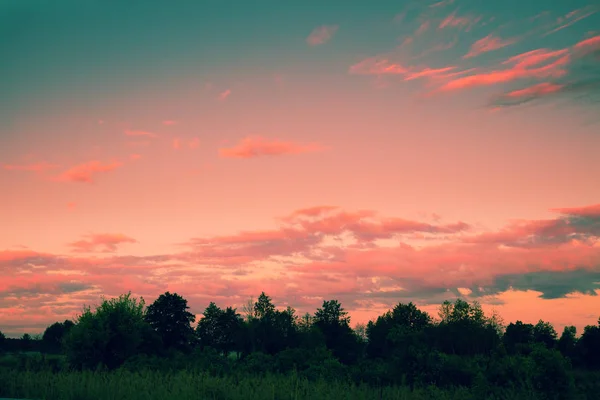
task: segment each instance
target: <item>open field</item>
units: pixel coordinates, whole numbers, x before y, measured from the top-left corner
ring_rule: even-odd
[[[0,380],[0,395],[48,400],[109,400],[120,399],[124,400],[205,399],[233,400],[272,399],[373,399],[423,400],[428,399],[453,400],[484,399],[483,394],[474,389],[441,390],[433,387],[411,391],[408,387],[389,387],[375,388],[364,385],[356,385],[320,380],[313,382],[294,375],[269,375],[262,377],[239,377],[235,376],[217,377],[201,372],[182,372],[170,373],[148,372],[63,372],[56,374],[45,372],[25,372],[3,371]],[[484,398],[499,399],[539,399],[532,394],[507,391],[506,393]]]

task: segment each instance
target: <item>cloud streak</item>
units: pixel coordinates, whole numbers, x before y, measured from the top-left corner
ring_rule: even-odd
[[[219,155],[223,158],[254,158],[268,156],[279,156],[289,154],[297,154],[324,151],[324,147],[317,143],[303,144],[290,141],[283,141],[276,139],[268,139],[257,135],[255,136],[248,136],[240,141],[233,147],[219,149]]]
[[[306,42],[311,46],[315,46],[322,45],[330,41],[335,34],[338,30],[340,26],[334,25],[324,25],[314,29],[309,35],[306,39]]]
[[[81,183],[94,183],[96,175],[113,171],[120,167],[124,164],[118,161],[114,161],[110,163],[104,163],[94,160],[74,166],[64,172],[55,179],[59,181]]]

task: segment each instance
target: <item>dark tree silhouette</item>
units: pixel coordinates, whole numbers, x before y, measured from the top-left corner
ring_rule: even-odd
[[[510,323],[507,327],[503,338],[503,342],[506,349],[510,354],[522,353],[526,353],[529,351],[534,339],[533,333],[534,327],[532,324],[526,324],[521,321],[517,321],[514,323]]]
[[[204,348],[211,347],[226,355],[240,347],[239,345],[243,322],[242,317],[233,308],[229,307],[224,310],[220,309],[215,303],[211,302],[204,312],[204,316],[197,325],[196,330],[200,345]]]
[[[163,344],[166,349],[174,348],[180,350],[186,350],[190,348],[194,337],[194,330],[191,325],[195,320],[195,316],[188,311],[187,300],[175,293],[166,292],[158,297],[147,309],[145,317],[146,322],[156,331],[161,338]]]
[[[540,321],[533,327],[532,335],[533,333],[533,340],[535,343],[539,343],[550,349],[556,347],[557,337],[557,333],[553,326],[549,323],[542,320],[538,320]]]
[[[557,344],[557,348],[564,356],[569,358],[573,360],[576,355],[576,346],[577,342],[576,335],[576,326],[565,326],[562,334]]]
[[[324,301],[322,307],[317,309],[313,320],[314,326],[318,328],[324,335],[326,345],[339,360],[344,363],[348,363],[356,361],[360,354],[362,346],[359,340],[350,327],[350,318],[337,300],[331,300],[329,301]]]
[[[61,352],[63,345],[63,339],[70,329],[74,326],[73,322],[69,320],[65,320],[64,322],[57,322],[47,327],[42,336],[42,340],[43,344],[47,351],[54,352]]]

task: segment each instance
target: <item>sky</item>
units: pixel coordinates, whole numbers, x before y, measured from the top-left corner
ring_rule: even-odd
[[[324,300],[337,299],[350,314],[353,325],[371,320],[400,302],[412,301],[433,315],[442,300],[478,300],[486,312],[498,311],[506,322],[547,320],[557,327],[596,324],[600,312],[600,6],[593,0],[564,2],[447,0],[441,1],[234,1],[0,0],[0,330],[9,336],[41,332],[52,322],[74,318],[84,307],[130,291],[150,303],[166,290],[186,297],[193,313],[199,316],[209,303],[240,307],[264,290],[278,307],[293,306],[299,313],[314,312]]]

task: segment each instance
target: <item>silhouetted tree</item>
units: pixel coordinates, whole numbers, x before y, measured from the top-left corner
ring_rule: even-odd
[[[361,351],[361,346],[356,336],[350,327],[350,318],[337,300],[324,301],[322,307],[318,308],[314,316],[313,324],[323,333],[327,348],[331,350],[334,356],[344,363],[349,363],[357,360]]]
[[[534,338],[533,333],[535,327],[531,324],[526,324],[521,321],[517,321],[514,323],[510,323],[507,327],[503,337],[503,342],[506,349],[510,354],[521,353],[528,353],[533,342]]]
[[[557,333],[553,326],[549,323],[542,320],[538,320],[540,321],[533,327],[533,342],[543,344],[546,348],[550,349],[556,346],[557,337]]]
[[[565,326],[562,334],[559,340],[558,339],[557,347],[563,356],[573,359],[575,358],[575,353],[577,341],[576,336],[576,326]]]
[[[26,333],[22,335],[21,340],[21,350],[24,351],[28,351],[32,350],[32,342],[33,340],[30,334]]]
[[[589,325],[584,328],[584,332],[577,342],[577,352],[583,363],[587,368],[597,369],[600,368],[600,318],[597,325]]]
[[[5,334],[0,331],[0,352],[4,351],[5,349],[6,343],[6,339]]]
[[[84,307],[83,313],[77,318],[76,323],[67,334],[64,342],[67,356],[71,365],[77,368],[95,368],[100,364],[112,369],[119,367],[129,358],[139,353],[144,341],[145,332],[149,327],[144,318],[144,301],[142,297],[139,301],[129,293],[110,300],[105,300],[92,312],[90,307]]]
[[[166,349],[172,348],[183,351],[188,350],[194,337],[194,330],[191,325],[195,320],[195,316],[188,311],[187,300],[175,293],[166,292],[158,297],[146,310],[145,319],[148,323],[158,334],[161,338],[163,344]]]
[[[197,324],[196,331],[200,344],[202,348],[211,347],[227,355],[231,352],[242,347],[240,343],[242,339],[241,334],[243,326],[243,319],[233,308],[229,307],[224,310],[220,309],[215,303],[211,302],[204,312],[204,316]]]
[[[487,319],[479,303],[475,301],[471,304],[461,299],[458,299],[453,303],[446,301],[440,306],[439,312],[439,316],[441,320],[435,331],[435,341],[440,351],[448,354],[463,355],[490,354],[497,346],[500,342],[501,338],[496,325],[491,320]]]
[[[55,352],[61,352],[63,345],[63,339],[70,329],[74,326],[73,322],[69,320],[65,320],[64,322],[57,322],[47,327],[42,336],[42,342],[46,351]]]

